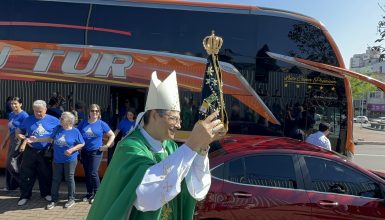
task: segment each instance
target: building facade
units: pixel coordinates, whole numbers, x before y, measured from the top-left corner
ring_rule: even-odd
[[[381,91],[374,91],[362,95],[361,98],[353,100],[353,103],[356,116],[360,115],[364,115],[370,118],[377,118],[385,115],[385,94]],[[357,72],[365,74],[370,73],[376,73],[380,74],[385,74],[385,61],[380,61],[380,51],[372,50],[369,46],[364,54],[355,54],[350,60],[350,69]]]

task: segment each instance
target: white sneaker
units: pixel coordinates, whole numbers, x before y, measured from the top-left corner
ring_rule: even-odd
[[[48,202],[52,201],[52,197],[49,195],[48,195],[44,197],[46,201],[50,201]]]
[[[69,200],[65,203],[64,208],[68,208],[72,207],[75,203],[75,201],[73,200]]]
[[[50,202],[46,207],[47,210],[53,209],[56,205],[56,203],[54,202]]]
[[[24,199],[26,198],[19,200],[17,204],[19,205],[17,206],[22,206],[26,204],[28,200],[29,199]]]

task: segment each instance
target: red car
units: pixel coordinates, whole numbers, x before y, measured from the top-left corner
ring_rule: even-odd
[[[225,139],[211,148],[216,148],[210,155],[210,163],[212,175],[212,184],[206,199],[197,204],[195,219],[238,219],[242,220],[269,219],[385,219],[385,174],[366,170],[349,161],[341,155],[297,140],[283,137],[269,137],[234,136]]]

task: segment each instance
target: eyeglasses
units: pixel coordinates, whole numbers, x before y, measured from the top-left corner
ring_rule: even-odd
[[[98,113],[100,111],[98,110],[90,110],[90,112]]]
[[[174,116],[166,114],[165,114],[168,118],[173,124],[181,124],[182,122],[182,121],[178,116]]]

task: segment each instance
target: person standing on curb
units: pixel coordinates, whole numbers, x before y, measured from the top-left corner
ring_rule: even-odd
[[[6,190],[14,190],[18,188],[20,184],[20,178],[19,173],[15,173],[11,167],[11,163],[12,157],[17,156],[14,154],[19,154],[19,148],[21,141],[16,137],[15,133],[17,128],[22,124],[23,120],[29,116],[26,112],[22,110],[22,99],[18,97],[14,97],[10,99],[10,105],[13,111],[9,115],[9,120],[8,124],[10,136],[10,143],[8,152],[7,156],[6,169]]]
[[[84,120],[79,123],[78,128],[83,137],[85,141],[85,145],[81,151],[81,156],[86,180],[87,194],[83,199],[84,203],[88,201],[91,205],[93,203],[95,194],[99,188],[100,182],[99,173],[99,169],[103,156],[103,152],[108,150],[112,145],[115,138],[114,132],[110,128],[107,123],[101,120],[101,109],[99,105],[95,104],[91,104],[89,108],[90,113],[88,120]],[[107,143],[103,145],[103,137],[105,134],[108,138]]]
[[[39,183],[40,195],[48,201],[52,199],[51,195],[52,171],[52,167],[51,158],[46,158],[44,154],[50,143],[45,142],[39,142],[37,143],[29,143],[21,146],[19,150],[23,152],[23,159],[21,164],[20,177],[20,188],[21,194],[18,203],[19,207],[25,205],[32,195],[32,190],[37,176]],[[33,108],[34,114],[27,117],[16,131],[16,135],[21,141],[31,136],[35,136],[38,138],[43,138],[50,137],[56,128],[60,123],[58,119],[50,115],[46,114],[47,110],[46,102],[42,100],[36,100],[33,104]]]
[[[52,186],[51,190],[52,200],[46,207],[48,210],[53,208],[56,206],[59,199],[59,189],[63,174],[68,188],[68,201],[65,203],[64,208],[68,208],[72,207],[75,203],[75,178],[74,180],[76,165],[77,167],[77,158],[79,151],[84,145],[84,140],[78,129],[74,127],[75,120],[75,116],[70,112],[63,112],[60,118],[61,126],[56,129],[49,138],[37,138],[33,136],[29,137],[30,142],[48,142],[53,143],[53,148],[54,152],[53,159],[53,171]]]

